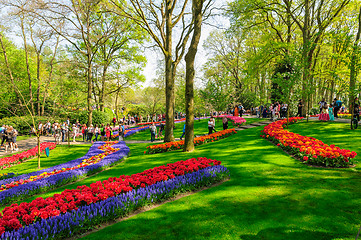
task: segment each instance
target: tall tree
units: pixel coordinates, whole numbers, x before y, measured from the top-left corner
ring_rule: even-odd
[[[360,9],[358,17],[358,29],[355,40],[352,50],[351,56],[350,67],[350,78],[349,95],[349,99],[351,110],[351,115],[352,113],[351,120],[354,113],[354,106],[355,102],[354,100],[356,96],[356,79],[358,74],[359,68],[359,57],[361,52],[360,47],[361,27],[361,6]]]
[[[187,16],[188,0],[181,2],[174,0],[163,0],[159,2],[155,2],[151,0],[129,0],[131,6],[127,6],[123,1],[113,0],[110,1],[118,7],[118,15],[125,16],[131,19],[148,33],[162,52],[164,56],[165,66],[165,80],[166,86],[165,90],[166,100],[166,117],[165,136],[164,141],[169,142],[174,140],[173,132],[174,124],[174,103],[175,99],[174,88],[174,80],[178,64],[184,56],[185,51],[188,40],[193,29],[192,21]],[[179,37],[176,45],[173,48],[173,37],[174,29],[178,29],[180,29]]]
[[[192,0],[192,21],[194,25],[193,35],[191,41],[187,54],[185,55],[186,67],[186,89],[185,93],[186,105],[186,126],[184,150],[185,152],[189,152],[194,151],[194,80],[195,74],[194,63],[197,50],[201,35],[201,31],[203,12],[203,5],[206,0]]]

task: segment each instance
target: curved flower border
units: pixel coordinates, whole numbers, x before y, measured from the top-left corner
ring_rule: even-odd
[[[244,118],[236,116],[228,115],[219,115],[221,116],[217,116],[217,118],[221,118],[225,117],[232,121],[232,122],[234,126],[238,126],[239,127],[245,123],[246,123],[246,120]]]
[[[147,146],[146,151],[143,153],[148,154],[152,154],[166,152],[177,150],[183,148],[185,140],[181,140],[181,141],[170,142],[154,145]],[[221,131],[207,135],[194,138],[194,144],[195,146],[204,144],[209,142],[213,142],[227,137],[229,136],[237,133],[235,129],[227,129],[222,131]]]
[[[2,239],[11,237],[11,235],[16,236],[19,238],[43,236],[50,232],[50,237],[60,239],[70,234],[75,230],[81,230],[84,223],[88,225],[94,225],[112,218],[119,217],[140,206],[155,201],[161,201],[168,198],[180,191],[193,190],[200,187],[205,186],[230,176],[228,170],[222,166],[220,161],[203,158],[190,159],[147,170],[141,173],[135,174],[128,176],[123,175],[118,178],[114,177],[104,181],[98,181],[90,185],[90,187],[84,185],[71,190],[67,190],[46,199],[38,198],[29,203],[14,204],[4,209],[0,221],[0,232]],[[69,224],[73,221],[72,216],[79,217],[83,220]],[[41,231],[43,234],[36,234],[33,230]],[[113,208],[109,208],[108,204],[113,204]],[[59,234],[66,230],[65,235]],[[51,226],[54,220],[56,225]],[[84,218],[84,214],[89,215]]]
[[[304,162],[312,165],[328,167],[349,167],[354,165],[354,159],[358,153],[348,150],[339,148],[334,145],[328,145],[317,139],[293,133],[282,128],[287,123],[287,119],[283,119],[272,123],[268,125],[262,130],[263,134],[260,136],[273,142],[283,149],[300,158]],[[289,123],[295,123],[303,118],[298,117],[289,118]]]
[[[86,155],[80,158],[62,164],[38,171],[26,174],[20,175],[16,177],[0,181],[0,186],[3,185],[10,184],[14,182],[31,178],[48,172],[52,172],[59,169],[59,173],[51,176],[19,185],[4,191],[0,192],[0,204],[3,205],[34,195],[38,193],[50,190],[85,177],[109,167],[119,161],[129,153],[129,149],[124,142],[117,142],[111,147],[120,149],[119,150],[103,158],[101,161],[94,164],[71,170],[61,172],[62,169],[69,169],[80,164],[85,160],[105,152],[98,148],[105,144],[105,142],[95,142]]]
[[[27,159],[31,158],[37,155],[38,151],[38,147],[37,146],[33,148],[17,154],[7,157],[1,158],[0,161],[0,169],[5,169],[19,164],[23,162]],[[51,150],[55,148],[56,147],[56,143],[50,142],[44,142],[40,144],[40,150],[42,154],[46,148],[49,148]]]

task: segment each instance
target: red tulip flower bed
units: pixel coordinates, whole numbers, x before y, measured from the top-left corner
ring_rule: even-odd
[[[207,143],[216,141],[234,134],[237,133],[235,129],[228,129],[221,131],[217,132],[207,135],[194,138],[194,144],[195,146]],[[143,153],[147,154],[150,154],[166,152],[175,150],[183,148],[184,144],[184,140],[180,140],[182,141],[169,142],[161,144],[154,145],[148,146],[146,151]]]
[[[94,182],[89,187],[85,185],[79,186],[75,189],[69,189],[65,190],[60,194],[56,194],[52,197],[44,199],[40,197],[29,203],[24,202],[19,205],[15,204],[5,208],[0,215],[0,236],[6,231],[18,230],[24,226],[46,219],[79,209],[79,207],[102,201],[114,196],[131,191],[134,189],[144,188],[153,184],[180,176],[213,166],[220,165],[220,161],[203,158],[183,160],[164,166],[156,167],[137,174],[129,176],[111,177],[107,180]]]
[[[9,157],[5,157],[0,159],[0,169],[5,169],[10,167],[21,163],[27,159],[31,158],[36,156],[38,152],[38,148],[37,146],[31,149],[14,155]],[[48,142],[44,142],[40,144],[40,149],[41,153],[44,152],[45,149],[48,148],[51,150],[55,148],[56,147],[56,143]]]
[[[334,145],[328,145],[319,140],[312,137],[303,136],[283,129],[283,125],[287,124],[287,119],[283,119],[272,123],[266,126],[265,127],[261,136],[271,141],[292,154],[299,158],[306,163],[312,165],[330,167],[349,167],[354,165],[354,159],[358,153],[348,150],[339,148]],[[289,123],[295,123],[303,118],[298,117],[294,117],[289,119]]]

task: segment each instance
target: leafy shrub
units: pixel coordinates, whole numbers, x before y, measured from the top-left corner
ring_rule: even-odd
[[[0,124],[1,126],[4,125],[12,126],[21,134],[28,134],[30,130],[30,126],[34,125],[33,124],[33,121],[31,116],[23,116],[19,117],[15,116],[13,117],[7,117],[0,120]],[[37,126],[40,120],[44,125],[48,120],[53,121],[53,119],[48,117],[43,117],[35,116],[34,118],[36,127]]]
[[[92,122],[94,125],[97,124],[99,125],[103,123],[105,124],[110,123],[113,117],[111,110],[110,111],[110,112],[106,110],[105,112],[97,111],[93,111],[93,115]],[[86,111],[82,111],[76,116],[77,115],[72,116],[77,118],[71,119],[72,123],[73,122],[77,120],[82,124],[87,124],[88,120],[88,112]]]

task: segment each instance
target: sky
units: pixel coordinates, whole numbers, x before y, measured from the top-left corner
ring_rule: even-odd
[[[214,16],[207,20],[208,24],[202,23],[202,29],[200,42],[198,46],[198,50],[195,61],[196,77],[195,84],[200,84],[200,79],[201,75],[200,71],[196,71],[201,69],[202,65],[206,63],[207,59],[208,59],[206,50],[204,49],[203,44],[211,32],[218,29],[227,28],[229,25],[229,21],[226,17],[220,16]],[[156,77],[157,66],[157,62],[164,60],[163,54],[156,48],[145,48],[145,54],[147,58],[147,64],[143,72],[143,73],[146,78],[146,82],[142,85],[145,87],[151,85],[151,80]],[[227,0],[213,0],[217,8],[223,7],[227,4]],[[186,66],[183,59],[179,66],[179,67]]]

